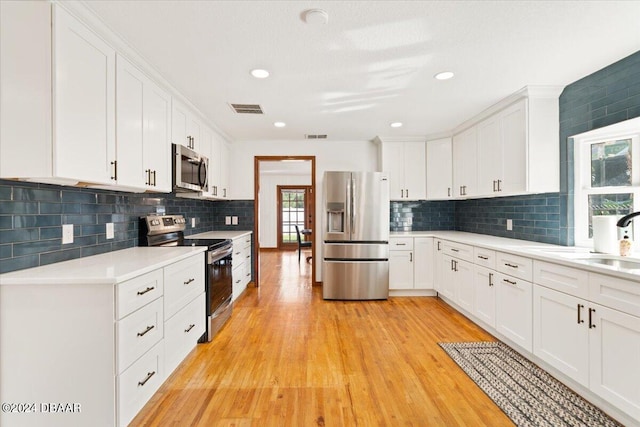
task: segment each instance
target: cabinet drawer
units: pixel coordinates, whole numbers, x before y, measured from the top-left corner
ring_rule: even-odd
[[[413,243],[414,239],[411,237],[391,237],[389,240],[389,250],[413,250]]]
[[[456,258],[465,260],[474,263],[474,247],[472,246],[458,243],[445,241],[443,245],[444,252]]]
[[[474,247],[474,263],[491,269],[495,269],[496,261],[496,252],[492,250],[482,248]]]
[[[163,275],[162,268],[143,275],[142,275],[117,285],[116,290],[116,319],[121,319],[127,315],[163,295]]]
[[[534,283],[587,300],[589,291],[588,282],[588,274],[586,271],[537,260],[533,262],[533,279]]]
[[[194,256],[165,267],[164,272],[164,285],[165,319],[169,319],[197,296],[205,290],[205,277],[204,256],[201,254]]]
[[[205,320],[206,316],[205,301],[205,294],[202,293],[165,323],[165,369],[166,375],[170,375],[196,345],[199,338],[205,331]]]
[[[640,283],[634,281],[593,273],[589,273],[589,300],[614,309],[636,316],[640,316]]]
[[[116,323],[117,354],[118,372],[121,373],[143,354],[147,351],[164,337],[163,299],[159,298]]]
[[[533,278],[532,270],[533,268],[533,263],[531,259],[516,255],[498,252],[496,254],[496,269],[501,272],[527,281],[531,282]]]
[[[118,410],[117,412],[120,426],[127,426],[139,411],[158,389],[165,379],[164,370],[164,346],[162,341],[156,345],[117,378],[117,394]]]

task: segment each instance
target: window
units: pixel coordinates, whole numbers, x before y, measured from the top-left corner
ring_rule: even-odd
[[[295,226],[296,224],[300,230],[308,228],[310,219],[309,215],[313,208],[309,204],[311,201],[311,187],[307,186],[280,186],[279,184],[278,189],[279,218],[278,231],[279,237],[278,246],[282,248],[288,245],[297,245],[297,236]]]
[[[620,217],[629,213],[640,210],[640,122],[633,120],[614,125],[574,137],[574,144],[575,161],[574,165],[575,187],[574,202],[575,234],[575,244],[579,246],[593,246],[593,216],[599,215]],[[633,240],[640,240],[640,227],[637,223],[633,228]]]

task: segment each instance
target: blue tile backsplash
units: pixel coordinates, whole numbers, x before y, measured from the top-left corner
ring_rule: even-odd
[[[420,231],[443,230],[454,230],[455,220],[455,207],[454,202],[448,201],[424,201],[402,202],[392,201],[390,204],[390,231]]]
[[[156,212],[157,207],[164,206],[167,214],[182,214],[188,219],[197,218],[196,228],[188,227],[184,234],[192,234],[213,230],[254,230],[254,201],[203,201],[179,198],[172,194],[143,194],[127,193],[12,181],[0,180],[0,273],[38,266],[108,252],[138,245],[138,217]],[[62,245],[62,224],[74,224],[74,243]],[[114,222],[115,234],[114,239],[106,239],[105,224],[109,222]],[[239,217],[239,226],[224,226],[224,219],[226,215]]]

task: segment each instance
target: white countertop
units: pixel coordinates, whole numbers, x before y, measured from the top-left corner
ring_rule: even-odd
[[[228,231],[230,230],[223,230],[219,231],[212,231],[200,233],[192,235],[186,236],[184,237],[191,239],[236,239],[248,235],[252,234],[252,231],[248,230]]]
[[[591,248],[562,246],[472,233],[455,231],[417,231],[413,232],[391,232],[389,237],[431,237],[514,254],[585,270],[632,280],[640,282],[640,269],[625,269],[607,265],[589,263],[585,259],[601,256],[608,257],[608,254],[596,254],[591,252]],[[640,253],[636,252],[631,256],[623,258],[633,261],[640,261]]]
[[[21,270],[0,275],[0,285],[67,285],[72,284],[95,285],[114,284],[125,281],[205,251],[207,247],[199,246],[193,247],[135,247],[87,257]]]

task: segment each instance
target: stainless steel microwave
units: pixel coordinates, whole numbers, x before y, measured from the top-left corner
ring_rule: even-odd
[[[173,164],[173,189],[177,192],[200,191],[208,191],[208,158],[200,155],[194,151],[184,146],[177,144],[172,144]]]

